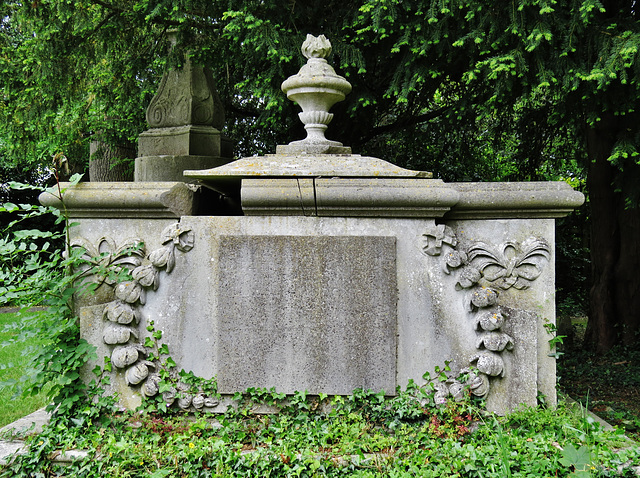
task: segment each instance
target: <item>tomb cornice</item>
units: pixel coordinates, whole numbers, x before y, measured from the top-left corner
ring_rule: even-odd
[[[48,192],[42,193],[39,198],[40,202],[46,206],[53,206],[65,210],[70,218],[177,218],[194,213],[195,205],[195,194],[197,187],[180,182],[143,182],[139,183],[125,182],[103,182],[93,183],[89,182],[76,184],[72,186],[68,183],[61,183],[62,200],[55,194]]]
[[[584,195],[563,181],[547,182],[501,182],[487,183],[473,182],[447,183],[448,187],[452,188],[459,193],[459,202],[443,217],[447,219],[500,219],[517,218],[521,219],[534,218],[559,218],[565,216],[584,203]]]

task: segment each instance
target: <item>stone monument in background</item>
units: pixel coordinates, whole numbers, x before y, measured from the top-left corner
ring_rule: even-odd
[[[135,181],[185,181],[181,171],[187,169],[202,169],[214,167],[228,162],[232,156],[232,144],[220,132],[224,124],[224,109],[217,92],[212,74],[209,69],[193,64],[187,54],[182,69],[168,71],[164,74],[157,92],[147,109],[146,116],[150,129],[140,134],[138,144],[138,156],[135,160]],[[175,33],[172,33],[171,42],[175,45]]]
[[[548,345],[555,320],[554,218],[564,216],[585,199],[563,182],[499,183],[446,183],[425,172],[405,170],[380,159],[352,154],[350,148],[324,137],[332,116],[328,109],[350,91],[350,86],[326,61],[331,46],[324,37],[308,37],[302,49],[308,64],[283,83],[283,91],[300,105],[308,138],[278,147],[276,154],[242,159],[213,167],[163,160],[187,155],[186,146],[199,130],[167,120],[140,137],[141,152],[136,164],[136,183],[86,184],[70,187],[64,195],[67,211],[81,224],[72,230],[74,247],[83,247],[88,258],[109,266],[131,268],[131,279],[115,284],[102,280],[96,296],[76,300],[82,336],[97,347],[99,357],[109,357],[114,366],[111,393],[117,393],[122,404],[133,409],[146,396],[158,396],[162,363],[145,344],[152,323],[179,367],[206,378],[215,378],[221,398],[181,391],[180,384],[162,396],[168,405],[190,410],[222,411],[235,393],[251,387],[273,388],[284,393],[306,390],[310,394],[348,394],[358,388],[382,390],[389,396],[411,379],[421,384],[423,374],[450,360],[453,371],[471,370],[468,383],[448,382],[438,388],[438,399],[459,395],[463,387],[487,400],[488,409],[502,414],[521,404],[535,405],[541,393],[552,406],[556,400],[555,360]],[[206,211],[197,205],[195,189],[177,180],[177,167],[183,176],[240,203],[237,215],[224,208]],[[174,108],[182,103],[166,79],[157,95]],[[210,138],[217,138],[220,123],[213,122],[206,128]],[[157,173],[142,175],[147,161]],[[53,203],[53,197],[42,197],[42,202]]]

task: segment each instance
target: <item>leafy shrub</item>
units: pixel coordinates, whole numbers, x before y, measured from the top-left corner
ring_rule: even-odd
[[[45,307],[45,312],[37,314],[25,314],[19,324],[20,328],[11,341],[29,343],[33,337],[38,337],[38,346],[26,347],[26,352],[32,357],[31,366],[20,380],[11,380],[0,384],[4,387],[13,386],[18,394],[33,395],[45,390],[52,402],[48,408],[63,417],[82,405],[86,412],[95,415],[97,411],[90,411],[86,402],[88,387],[81,381],[79,371],[91,355],[95,355],[95,348],[79,337],[78,319],[73,315],[72,302],[74,295],[92,292],[94,284],[82,281],[83,251],[69,248],[68,232],[71,227],[64,212],[52,207],[24,204],[3,203],[0,207],[0,212],[16,216],[2,231],[0,238],[0,305],[10,303],[20,305],[25,309],[38,306]],[[19,228],[25,221],[45,215],[52,215],[60,230],[48,231]],[[16,183],[10,183],[11,188],[43,191],[43,188]],[[63,192],[58,185],[46,190],[62,199]],[[66,244],[66,252],[53,246],[56,241]],[[71,185],[80,181],[80,175],[71,178]],[[89,388],[97,388],[95,381]]]

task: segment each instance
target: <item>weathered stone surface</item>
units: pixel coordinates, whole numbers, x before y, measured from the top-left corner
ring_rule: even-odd
[[[257,157],[243,158],[209,171],[185,171],[185,176],[201,179],[205,182],[219,178],[239,179],[246,178],[293,177],[364,177],[375,178],[400,177],[431,178],[433,174],[422,171],[414,171],[401,168],[381,159],[353,154],[341,155],[297,155],[293,156],[276,154]]]
[[[545,325],[555,323],[555,250],[549,247],[548,259],[544,259],[544,249],[536,249],[540,253],[530,260],[524,260],[524,254],[540,241],[553,245],[555,240],[555,224],[553,219],[533,219],[465,220],[448,222],[449,227],[458,233],[458,250],[468,250],[476,244],[491,245],[490,250],[496,257],[491,273],[480,277],[479,284],[486,287],[493,288],[499,292],[498,305],[505,310],[512,311],[517,319],[512,325],[507,314],[500,330],[509,334],[514,340],[514,350],[504,352],[506,374],[504,379],[491,379],[508,395],[490,403],[493,410],[505,412],[518,402],[535,404],[531,389],[514,385],[535,376],[536,390],[543,394],[551,407],[556,405],[556,359],[550,356],[549,341],[552,337]],[[524,277],[536,277],[522,288],[519,280]],[[524,263],[535,263],[539,269],[531,276],[532,266]],[[500,268],[511,273],[511,278],[500,274]],[[531,369],[533,361],[537,366],[534,374]],[[506,383],[511,375],[515,384]],[[519,354],[523,349],[527,351],[525,355]],[[471,313],[476,320],[479,315]],[[535,322],[535,329],[529,328]],[[507,372],[513,368],[513,373]]]
[[[474,356],[486,349],[478,344],[483,332],[479,321],[487,307],[500,307],[508,312],[495,329],[486,324],[487,332],[509,334],[514,348],[495,352],[501,354],[505,376],[490,376],[489,402],[492,410],[503,414],[518,403],[531,403],[539,389],[551,404],[555,403],[555,361],[550,356],[545,322],[554,323],[553,257],[539,264],[540,272],[525,289],[517,290],[515,281],[500,283],[489,274],[478,276],[479,285],[499,291],[495,302],[473,306],[473,287],[460,289],[463,266],[449,258],[450,250],[469,251],[481,243],[499,252],[509,240],[518,247],[530,239],[534,223],[537,237],[553,243],[553,219],[449,222],[451,232],[443,231],[438,256],[438,227],[432,219],[348,218],[289,216],[220,217],[182,217],[179,228],[193,231],[193,250],[177,253],[172,273],[160,272],[159,288],[147,292],[145,305],[139,306],[141,343],[149,320],[154,321],[178,366],[207,378],[217,375],[222,391],[241,391],[244,386],[272,386],[287,391],[306,388],[328,393],[364,386],[384,388],[390,394],[395,383],[404,386],[410,378],[420,383],[422,374],[450,360],[454,370],[467,367]],[[103,236],[113,237],[114,248],[126,243],[125,239],[140,236],[147,243],[146,253],[159,248],[165,221],[97,220],[85,220],[71,232],[97,244]],[[92,301],[80,301],[82,334],[93,343],[101,344],[105,320],[91,312]],[[126,403],[134,405],[140,391],[127,385],[122,371],[111,379]],[[94,297],[101,303],[114,299],[113,293]],[[505,390],[506,397],[491,399],[496,390]],[[388,333],[396,336],[395,346],[390,345]],[[511,308],[516,319],[510,324]],[[382,317],[390,317],[389,322],[381,323]]]
[[[363,360],[352,372],[363,375],[362,362],[376,363],[375,370],[396,370],[393,380],[373,374],[364,381],[387,389],[412,379],[420,382],[422,374],[450,359],[454,368],[462,369],[481,351],[479,324],[484,309],[495,306],[521,310],[527,328],[511,330],[508,317],[489,332],[509,334],[514,348],[489,352],[501,354],[505,376],[491,375],[489,397],[503,389],[508,397],[488,400],[494,411],[504,413],[516,403],[532,403],[533,388],[546,395],[548,403],[555,403],[555,360],[548,356],[550,337],[543,324],[555,321],[553,250],[553,219],[458,220],[436,225],[433,219],[354,217],[309,217],[301,216],[181,217],[180,228],[192,230],[194,241],[188,254],[178,252],[172,272],[160,271],[159,288],[146,293],[146,305],[139,306],[141,343],[150,320],[154,320],[178,365],[204,377],[218,376],[227,390],[244,383],[224,380],[223,376],[237,376],[244,365],[249,377],[265,379],[251,382],[256,386],[284,386],[286,390],[315,387],[324,393],[363,386],[362,379],[346,372],[346,381],[331,382],[333,372],[340,377],[348,354],[329,349],[329,341],[340,343],[344,351],[354,349]],[[108,190],[76,185],[69,193],[72,214],[85,214],[80,226],[72,229],[72,240],[92,244],[114,261],[129,240],[143,240],[148,253],[162,247],[163,231],[176,218],[156,214],[151,207],[143,215],[128,219],[108,218],[106,205],[135,209],[137,202],[163,204],[159,196],[173,190],[175,183],[145,189],[142,183],[129,189],[142,199],[113,199],[118,183]],[[396,348],[388,355],[371,342],[353,339],[362,332],[362,322],[339,322],[349,302],[343,298],[353,292],[353,306],[362,303],[367,316],[377,315],[373,303],[365,302],[381,282],[390,287],[383,302],[388,306],[397,335]],[[89,314],[91,307],[114,299],[113,285],[103,284],[95,296],[80,300],[83,336],[96,343],[102,343],[105,319]],[[255,355],[272,353],[264,347],[264,336],[250,334],[264,324],[274,348],[274,363],[286,363],[292,356],[301,356],[300,370],[282,368],[281,379],[257,369]],[[376,257],[387,257],[386,246],[376,253],[375,245],[395,241],[394,272],[370,276],[369,270]],[[125,403],[132,404],[139,399],[139,390],[126,384],[123,370],[112,379]],[[299,190],[304,202],[322,195],[312,193],[314,184],[321,184],[324,179],[302,178]],[[314,329],[291,321],[300,315],[321,322],[326,331],[316,338]],[[497,290],[495,301],[485,303],[474,298],[474,286]],[[330,373],[323,375],[313,367],[315,357],[326,350]],[[319,283],[312,272],[327,262],[332,264]],[[242,258],[232,251],[236,249],[250,251],[255,242],[254,255]],[[333,297],[332,280],[346,295]],[[396,283],[397,295],[392,294],[392,275]],[[242,342],[233,361],[233,346]],[[512,263],[527,255],[526,264]],[[386,337],[379,328],[378,344]],[[351,241],[369,246],[347,246]],[[480,267],[469,275],[468,266]],[[347,243],[337,247],[336,237]],[[499,275],[502,266],[510,275]],[[342,263],[330,262],[340,255]],[[183,183],[177,189],[190,191]],[[527,360],[520,365],[523,350]],[[232,248],[229,241],[240,242]]]
[[[183,173],[186,177],[199,180],[207,186],[224,194],[237,195],[241,190],[243,211],[251,215],[311,215],[393,217],[444,217],[448,219],[554,218],[564,216],[584,202],[584,195],[563,182],[507,183],[446,183],[431,179],[431,173],[405,170],[378,159],[351,155],[269,155],[262,157],[241,159],[217,168],[202,171],[188,170]],[[310,181],[302,182],[303,178],[314,178]]]
[[[433,179],[399,177],[391,179],[387,173],[381,173],[379,178],[321,177],[310,179],[303,178],[256,178],[248,175],[242,182],[242,207],[246,215],[293,215],[395,217],[438,217],[472,219],[482,218],[491,219],[527,217],[536,218],[561,217],[584,202],[584,195],[571,189],[565,182],[465,184],[447,183]],[[215,169],[201,175],[206,184],[231,185],[229,171],[236,167],[233,163],[220,169],[220,177]],[[241,175],[246,173],[238,167],[237,174]]]
[[[185,63],[181,69],[172,70],[164,74],[157,92],[147,109],[146,116],[147,121],[152,128],[165,128],[186,125],[208,125],[220,130],[224,123],[224,111],[210,70],[197,65],[193,65],[189,58],[185,58]]]
[[[286,179],[274,178],[269,180],[251,179],[242,180],[241,201],[244,215],[288,215],[317,216],[316,189],[314,178],[296,178]]]
[[[113,182],[109,183],[80,183],[70,188],[68,183],[61,183],[65,209],[72,218],[173,218],[194,213],[196,202],[194,187],[179,182],[132,183],[128,182]],[[41,204],[62,207],[61,201],[54,195],[50,193],[42,193],[39,198]]]
[[[312,393],[347,394],[359,387],[390,391],[395,391],[396,310],[397,296],[394,237],[335,237],[249,236],[220,236],[219,241],[218,276],[216,291],[218,302],[218,388],[221,393],[231,393],[251,387],[274,387],[281,392],[292,393],[297,390],[306,390]]]
[[[319,178],[316,182],[317,211],[319,216],[346,216],[399,217],[440,217],[456,203],[458,198],[457,193],[440,180],[432,179],[387,179],[383,178],[375,179],[353,178]]]
[[[306,140],[302,140],[285,145],[276,145],[276,154],[288,155],[311,154],[343,155],[352,154],[352,148],[348,146],[343,146],[341,142],[327,140],[320,142],[302,142]]]
[[[538,373],[537,326],[541,320],[534,311],[505,307],[502,312],[507,319],[502,330],[510,336],[514,338],[515,344],[511,350],[505,349],[500,353],[504,366],[504,378],[496,377],[491,379],[491,392],[487,398],[487,407],[492,410],[504,411],[513,410],[522,404],[533,406],[537,406],[537,377]]]
[[[224,194],[239,195],[241,180],[253,178],[329,178],[339,177],[346,178],[431,178],[432,174],[428,172],[407,170],[380,159],[349,154],[341,155],[304,154],[295,156],[277,154],[257,157],[242,158],[222,166],[207,170],[184,170],[184,176],[189,178],[198,179],[209,187]]]
[[[157,156],[145,156],[136,158],[135,165],[134,180],[137,182],[155,182],[178,181],[194,183],[194,179],[183,176],[183,171],[187,169],[206,169],[219,166],[228,162],[228,158],[216,156],[186,155],[159,155]]]
[[[14,460],[16,456],[26,454],[28,451],[28,447],[24,441],[13,440],[11,441],[0,441],[0,465],[5,465],[10,463]]]
[[[584,203],[584,195],[578,191],[573,190],[568,184],[562,181],[553,182],[467,183],[448,183],[448,185],[460,193],[459,201],[446,216],[447,219],[481,219],[518,218],[553,218],[565,216]]]
[[[440,180],[431,179],[427,180],[412,178],[375,178],[329,178],[253,179],[243,179],[241,194],[243,210],[246,215],[288,215],[362,217],[440,217],[458,201],[458,193],[453,189],[449,188]]]
[[[138,142],[138,153],[139,157],[168,155],[179,156],[197,155],[204,156],[222,156],[221,133],[213,127],[196,125],[186,125],[175,127],[150,129],[140,134]]]
[[[12,436],[22,438],[29,435],[42,433],[43,428],[49,421],[51,417],[51,413],[45,411],[44,407],[40,409],[0,428],[0,436],[5,436],[10,434]],[[0,451],[0,464],[2,463],[3,451]]]

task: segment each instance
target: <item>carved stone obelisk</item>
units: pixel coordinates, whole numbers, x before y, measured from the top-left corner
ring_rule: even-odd
[[[220,131],[224,123],[224,113],[222,103],[216,90],[214,80],[210,70],[193,64],[190,59],[186,58],[183,68],[169,71],[164,74],[159,89],[147,109],[146,116],[150,129],[140,134],[138,145],[138,156],[135,161],[135,181],[191,181],[183,176],[182,171],[189,169],[206,169],[222,165],[232,160],[231,143],[222,136]]]

